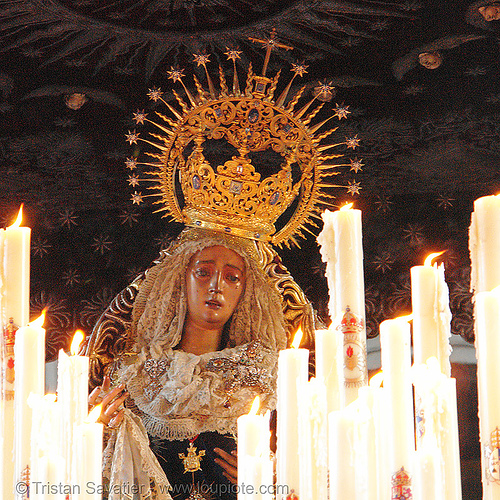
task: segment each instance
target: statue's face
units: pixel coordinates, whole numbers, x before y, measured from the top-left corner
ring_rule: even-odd
[[[246,276],[245,262],[242,257],[232,250],[221,246],[213,246],[201,250],[192,257],[187,270],[186,281],[187,285],[188,321],[202,329],[222,329],[233,313],[245,288]]]
[[[500,19],[500,5],[491,5],[489,6],[481,7],[480,6],[479,11],[487,22],[491,21],[498,20]]]
[[[435,69],[439,67],[442,63],[442,59],[441,55],[437,52],[426,52],[419,54],[419,63],[427,69]]]

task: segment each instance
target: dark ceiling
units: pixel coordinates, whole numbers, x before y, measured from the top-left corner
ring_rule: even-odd
[[[486,22],[476,8],[487,3],[458,0],[397,1],[259,0],[140,0],[0,1],[0,214],[4,225],[12,222],[22,201],[32,233],[32,313],[49,305],[48,358],[52,357],[78,326],[88,332],[110,299],[157,256],[158,250],[180,229],[154,213],[149,200],[133,205],[124,161],[131,152],[124,135],[135,126],[131,119],[133,112],[152,107],[145,94],[155,85],[167,91],[173,86],[166,73],[172,66],[197,71],[192,54],[209,53],[211,63],[230,68],[224,52],[235,47],[243,52],[239,67],[242,79],[249,61],[259,70],[263,61],[263,49],[247,37],[267,38],[274,27],[279,41],[295,49],[273,51],[268,74],[302,61],[309,65],[302,82],[312,88],[320,81],[335,84],[337,93],[331,104],[346,103],[352,114],[339,126],[340,135],[358,135],[362,142],[355,154],[364,161],[361,173],[340,166],[337,205],[352,201],[363,210],[367,306],[370,335],[377,335],[379,321],[410,310],[409,268],[422,262],[430,251],[447,250],[444,258],[453,314],[453,333],[473,340],[469,286],[468,229],[473,200],[500,190],[500,112],[499,21]],[[282,250],[282,257],[322,317],[326,319],[327,288],[315,239],[304,240],[301,250]],[[438,51],[443,61],[437,69],[426,69],[417,62],[419,53]],[[83,105],[70,98],[74,93],[86,95]]]

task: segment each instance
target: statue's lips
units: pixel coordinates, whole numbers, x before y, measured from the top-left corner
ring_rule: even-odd
[[[211,300],[207,300],[205,303],[209,308],[214,309],[219,309],[222,307],[222,303],[217,300],[213,299],[209,299]]]

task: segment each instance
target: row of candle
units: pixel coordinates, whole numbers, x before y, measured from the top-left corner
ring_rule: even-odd
[[[316,332],[316,377],[308,381],[309,352],[304,349],[287,349],[280,353],[278,366],[277,475],[277,499],[285,498],[292,491],[302,500],[326,498],[329,478],[329,498],[383,499],[400,489],[414,498],[461,499],[457,424],[443,437],[443,425],[428,426],[417,451],[415,447],[414,411],[410,328],[407,319],[389,320],[381,324],[382,364],[384,376],[384,388],[367,386],[364,320],[364,294],[362,278],[361,211],[350,209],[322,214],[326,224],[319,238],[322,256],[327,263],[327,277],[330,290],[330,312],[333,322],[329,330]],[[439,393],[440,411],[445,407],[445,422],[457,422],[456,405],[448,403],[456,398],[454,380],[450,379],[449,344],[451,314],[447,303],[448,290],[444,280],[444,266],[432,265],[430,261],[423,266],[417,266],[411,270],[414,313],[414,366],[422,366],[431,373],[422,379],[442,380],[439,391],[433,385],[434,397],[430,398],[428,385],[419,384],[420,411],[424,412],[427,420],[432,421],[438,409],[427,403]],[[436,362],[428,368],[423,364],[431,355]],[[451,496],[441,496],[443,483]],[[428,449],[435,451],[431,468]],[[383,410],[387,416],[384,420],[378,413]],[[353,362],[357,347],[359,356]],[[436,376],[436,370],[447,382]]]
[[[327,462],[329,470],[330,498],[385,499],[398,494],[413,498],[457,500],[461,498],[456,382],[450,375],[450,329],[451,315],[443,265],[432,265],[433,253],[423,265],[411,268],[413,322],[413,369],[412,363],[410,326],[405,318],[382,322],[380,329],[384,388],[352,385],[353,378],[362,379],[363,362],[347,366],[348,348],[363,343],[363,331],[351,329],[349,342],[341,336],[342,324],[338,317],[354,304],[353,321],[363,322],[362,289],[361,213],[355,209],[324,214],[325,228],[318,240],[322,246],[322,254],[327,263],[327,275],[330,291],[330,312],[334,322],[329,330],[316,332],[316,379],[307,380],[309,352],[301,349],[280,352],[278,387],[277,497],[281,498],[279,487],[285,486],[304,499],[325,497]],[[500,287],[500,196],[487,196],[475,201],[470,232],[470,242],[475,310],[476,351],[478,360],[478,382],[483,494],[483,500],[500,500],[500,473],[498,467],[500,444],[500,404],[495,385],[500,376]],[[386,420],[379,415],[380,408],[386,413]]]
[[[2,394],[0,412],[0,420],[2,428],[2,444],[0,448],[1,482],[2,499],[9,500],[39,499],[54,498],[65,499],[70,489],[72,500],[96,500],[102,496],[101,464],[102,448],[102,424],[86,421],[88,410],[88,358],[76,355],[77,345],[84,338],[82,333],[72,346],[72,357],[61,350],[58,367],[58,401],[55,395],[44,395],[45,365],[45,310],[36,321],[28,323],[29,311],[29,267],[30,229],[22,226],[22,206],[15,224],[0,232],[0,305],[2,330],[6,331],[9,324],[9,335],[2,335]],[[15,377],[13,383],[5,376],[7,368],[12,369],[15,364]]]
[[[288,349],[281,352],[278,377],[277,498],[285,498],[292,491],[302,500],[328,498],[328,476],[330,499],[378,500],[390,498],[397,488],[397,473],[405,473],[414,479],[400,486],[412,492],[412,499],[459,500],[461,496],[455,380],[442,373],[437,358],[430,358],[428,365],[419,365],[418,375],[412,373],[409,324],[404,318],[382,322],[381,326],[382,360],[384,387],[379,387],[375,384],[359,388],[356,400],[345,407],[331,412],[327,411],[326,385],[319,370],[313,379],[307,380],[307,372],[309,352],[305,349]],[[413,383],[421,400],[419,407],[426,424],[425,431],[419,441],[419,448],[415,450]],[[317,332],[322,336],[338,336],[338,332],[329,330]],[[296,382],[295,405],[291,400],[294,379]]]
[[[350,402],[355,402],[359,408],[360,394],[364,395],[366,391],[363,387],[360,392],[358,382],[362,382],[361,386],[366,385],[366,381],[363,377],[363,370],[366,366],[361,359],[354,367],[356,374],[352,377],[353,366],[346,367],[345,362],[346,357],[345,340],[336,335],[332,338],[324,339],[325,345],[329,345],[335,350],[328,360],[324,356],[328,351],[322,349],[318,365],[324,370],[316,382],[307,380],[308,353],[291,355],[289,349],[280,354],[278,386],[278,413],[283,416],[278,419],[278,485],[284,485],[298,492],[301,488],[299,483],[311,485],[301,489],[314,492],[314,488],[323,488],[319,482],[317,486],[312,485],[311,477],[325,477],[325,462],[321,459],[322,451],[318,456],[317,450],[310,452],[310,445],[303,443],[307,436],[314,435],[316,444],[319,436],[323,436],[326,421],[323,416],[325,412],[319,409],[320,401],[327,402],[326,411],[345,411],[341,408],[336,410],[335,405],[348,407]],[[481,437],[482,443],[488,443],[491,449],[496,442],[487,442],[491,435],[484,434],[490,430],[498,417],[485,416],[497,410],[494,402],[497,398],[491,397],[488,382],[491,378],[491,371],[489,367],[494,364],[492,360],[488,361],[488,353],[499,351],[491,348],[491,342],[487,333],[483,336],[488,340],[484,342],[480,334],[481,330],[491,330],[491,326],[497,319],[500,302],[498,302],[498,293],[489,291],[490,283],[495,283],[496,271],[500,266],[495,267],[496,260],[490,257],[495,254],[491,249],[495,249],[498,256],[498,250],[496,244],[496,233],[485,229],[495,217],[500,218],[498,209],[499,203],[497,197],[487,197],[476,201],[471,234],[477,231],[477,239],[473,241],[472,246],[476,245],[479,249],[471,250],[473,264],[473,279],[478,277],[480,285],[476,285],[476,301],[477,328],[478,332],[476,344],[479,360],[478,365],[481,425]],[[439,373],[449,374],[449,345],[443,340],[447,335],[446,328],[439,330],[442,325],[446,325],[450,318],[448,311],[443,307],[445,294],[443,292],[444,288],[439,288],[443,280],[427,270],[412,268],[412,283],[418,283],[414,288],[420,292],[412,295],[414,310],[420,308],[424,311],[430,308],[431,314],[420,312],[413,316],[414,330],[415,360],[423,361],[429,353],[434,354],[440,367]],[[354,283],[351,294],[354,298],[349,299],[361,317],[360,323],[363,324],[364,314],[356,303],[360,288],[359,273],[353,278],[353,271],[359,267],[359,252],[352,252],[353,245],[358,241],[361,231],[356,227],[352,237],[348,231],[350,222],[345,225],[341,225],[340,235],[344,232],[335,248],[335,252],[329,254],[334,255],[339,271],[333,272],[335,276],[344,269],[348,269],[346,282]],[[30,461],[25,459],[26,453],[23,447],[23,439],[16,440],[16,478],[21,478],[26,465]],[[9,253],[8,249],[15,245],[11,242],[26,241],[26,236],[9,238],[8,229],[1,232],[2,236],[1,240],[4,263]],[[403,369],[401,365],[396,371],[394,376],[390,376],[386,373],[385,385],[388,389],[387,394],[391,393],[391,385],[406,379],[400,375]],[[24,429],[24,431],[16,430],[15,435],[26,435],[25,429],[26,425],[25,421],[30,421],[29,411],[25,410],[20,415],[16,429]],[[404,354],[407,350],[397,351],[397,355],[392,356],[383,354],[394,348],[394,338],[387,348],[382,350],[383,359],[389,359],[388,367],[396,357],[409,358]],[[411,442],[411,436],[404,434],[402,441],[398,439],[397,449],[391,450],[396,456],[399,449],[411,449],[411,445],[400,444]],[[343,265],[339,255],[355,255],[358,260],[358,265],[348,266]],[[2,292],[2,317],[5,325],[5,311],[8,311],[8,302],[9,293]],[[328,390],[335,384],[346,392],[340,402],[335,400],[335,395],[343,392]],[[18,399],[21,400],[21,394],[26,390],[21,383],[23,376],[16,377],[16,387],[19,386]],[[329,416],[332,426],[341,425],[342,417],[338,414]],[[494,476],[483,478],[483,484],[497,486],[498,482]],[[310,396],[304,405],[298,405],[298,390],[303,394]],[[437,439],[426,439],[425,448],[431,449],[439,444]],[[438,331],[429,340],[419,343],[415,339],[423,339],[428,331]],[[44,376],[37,376],[23,385],[29,386],[33,382],[33,387],[42,380]],[[16,356],[20,362],[25,354],[24,349],[16,347]],[[338,317],[339,304],[338,300],[333,306],[332,317]],[[7,271],[3,268],[2,281],[2,289],[11,288],[5,286]],[[304,463],[302,467],[296,465],[300,460],[294,460],[294,454],[298,452]],[[338,451],[339,445],[330,445],[330,463],[334,449]],[[334,288],[342,290],[349,289],[348,285],[344,286],[337,283]],[[421,471],[428,469],[428,463],[423,458],[421,463],[426,465],[421,467]],[[394,466],[405,461],[399,458],[392,460]],[[343,372],[344,378],[344,383],[339,383],[338,374]],[[23,402],[15,407],[22,407],[27,399],[25,393],[22,397]],[[397,420],[397,411],[393,409],[393,425]],[[399,420],[405,423],[413,419],[405,416]],[[330,432],[330,435],[336,434],[335,438],[329,439],[330,443],[339,437],[339,433]],[[383,331],[385,327],[383,323],[381,327],[381,340],[385,337]],[[386,326],[389,332],[395,327],[393,323]],[[490,234],[495,234],[493,243],[484,244],[491,240]],[[26,293],[20,286],[21,291],[15,292],[20,296]],[[17,267],[23,266],[7,266],[10,272]],[[26,282],[23,278],[15,278],[14,283],[19,281]],[[5,404],[3,405],[4,421],[6,421]],[[397,431],[397,425],[391,429],[393,434]],[[444,276],[444,270],[435,269]],[[429,286],[434,286],[433,291],[429,293]],[[383,363],[384,373],[392,370],[385,368]],[[429,326],[433,321],[438,327]],[[404,414],[408,413],[407,409],[400,411]],[[356,339],[349,340],[356,345]],[[20,340],[24,335],[16,335]],[[483,471],[488,471],[488,467],[483,467]],[[9,463],[8,459],[4,457],[4,462]],[[491,205],[495,211],[490,213]],[[414,403],[405,405],[410,408]],[[338,245],[345,250],[338,250]],[[361,344],[363,340],[362,333],[360,339]],[[28,266],[24,265],[24,273]],[[342,352],[342,358],[337,354]],[[18,364],[16,371],[20,372]],[[497,498],[491,495],[487,498]],[[346,246],[345,241],[351,242]],[[420,329],[421,335],[416,334]],[[409,347],[409,340],[405,342]],[[342,342],[342,351],[339,348]],[[33,373],[37,370],[28,370]],[[30,392],[36,393],[39,389]],[[491,267],[493,272],[488,272]],[[385,402],[390,404],[390,399]],[[353,412],[353,407],[348,409]],[[409,458],[408,463],[413,463]],[[437,485],[440,481],[434,481]],[[320,333],[318,339],[322,338]],[[435,478],[440,475],[436,473]],[[432,301],[427,300],[431,297]]]
[[[43,369],[45,361],[45,331],[43,327],[44,314],[39,318],[16,331],[16,351],[15,418],[15,438],[14,453],[16,469],[29,470],[29,474],[16,481],[18,486],[12,485],[8,498],[13,498],[13,490],[19,499],[29,498],[39,500],[53,499],[65,500],[69,491],[71,500],[100,500],[103,492],[101,472],[103,425],[96,422],[101,408],[97,407],[88,415],[88,392],[89,358],[77,355],[77,347],[83,339],[83,332],[76,332],[72,347],[72,355],[68,356],[62,349],[59,354],[57,401],[55,393],[44,395],[43,382]],[[19,481],[30,486],[29,492],[19,485]]]

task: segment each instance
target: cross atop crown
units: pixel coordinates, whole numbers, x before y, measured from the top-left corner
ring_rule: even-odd
[[[273,48],[277,47],[278,48],[283,48],[286,50],[291,50],[294,48],[281,43],[276,40],[276,28],[273,28],[270,35],[269,39],[260,39],[252,37],[249,37],[249,40],[255,43],[259,43],[263,45],[266,49],[266,53],[262,72],[262,76],[265,77],[266,74],[271,52]]]

